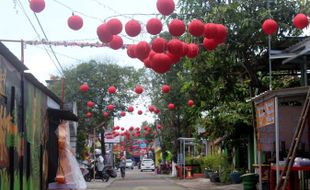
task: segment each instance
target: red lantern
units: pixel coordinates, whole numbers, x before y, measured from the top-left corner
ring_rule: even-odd
[[[188,103],[187,103],[189,107],[192,107],[194,105],[194,101],[192,100],[188,100]]]
[[[161,129],[161,125],[157,125],[157,129],[160,130]]]
[[[293,24],[296,28],[301,29],[302,29],[308,26],[309,22],[309,21],[306,15],[301,13],[299,14],[297,14],[294,18],[293,20]]]
[[[114,86],[110,86],[108,89],[108,93],[111,94],[115,94],[116,92],[116,87]]]
[[[157,0],[157,1],[156,5],[159,12],[163,15],[167,16],[173,13],[173,12],[175,8],[175,4],[173,0]]]
[[[160,74],[166,73],[166,72],[170,70],[171,66],[171,62],[169,57],[167,57],[169,56],[163,53],[158,53],[154,55],[152,59],[152,69],[156,72]]]
[[[175,107],[175,105],[171,103],[168,104],[168,109],[171,110],[173,110]]]
[[[147,58],[150,52],[150,48],[149,44],[146,41],[142,41],[140,42],[136,45],[135,52],[136,57],[140,59],[141,60],[143,60]]]
[[[126,112],[123,111],[119,114],[123,117],[126,115]]]
[[[157,53],[163,53],[165,51],[167,43],[166,40],[160,37],[156,38],[152,41],[152,50]]]
[[[183,42],[177,39],[174,39],[170,40],[167,44],[167,48],[170,53],[178,56],[181,56],[183,49]]]
[[[163,26],[161,22],[158,18],[152,18],[149,20],[148,21],[146,25],[147,32],[153,35],[156,35],[160,33],[161,31]]]
[[[143,112],[140,110],[138,110],[138,115],[142,115]]]
[[[121,131],[124,131],[124,127],[121,127]]]
[[[152,105],[150,105],[148,109],[149,109],[150,112],[153,112],[155,109],[156,108]]]
[[[111,34],[116,35],[120,33],[121,33],[122,29],[122,24],[120,20],[116,18],[114,18],[110,19],[107,23],[107,25]]]
[[[94,106],[94,102],[90,101],[88,101],[87,104],[88,107],[93,107]]]
[[[114,105],[111,104],[107,106],[107,108],[109,111],[113,111],[114,109]]]
[[[133,19],[129,21],[128,21],[125,26],[125,31],[128,36],[133,37],[137,36],[141,31],[141,26],[139,22]]]
[[[168,85],[163,85],[162,88],[162,92],[165,93],[169,93],[170,90],[170,86]]]
[[[123,47],[123,41],[121,37],[116,35],[113,35],[112,41],[109,42],[110,49],[111,48],[115,50],[119,49]]]
[[[129,131],[133,131],[134,129],[134,127],[132,125],[129,129]]]
[[[97,34],[99,39],[102,43],[106,43],[110,42],[113,38],[113,36],[110,32],[109,28],[108,28],[107,24],[103,23],[105,24],[100,24],[102,25],[98,26],[97,30]]]
[[[199,53],[199,46],[197,44],[191,43],[192,44],[188,44],[188,50],[186,55],[188,58],[192,58],[196,57]]]
[[[143,90],[142,86],[138,85],[135,87],[135,91],[137,94],[141,94],[143,91]]]
[[[183,57],[187,55],[188,49],[188,44],[184,42],[182,42],[182,49],[180,53],[180,56]]]
[[[168,26],[169,32],[171,35],[176,36],[180,36],[184,33],[186,29],[185,25],[183,21],[178,19],[175,19],[171,21]]]
[[[104,112],[103,114],[104,118],[106,118],[110,115],[109,114],[108,112]]]
[[[89,118],[93,115],[92,114],[91,112],[87,112],[86,115],[87,118]]]
[[[88,85],[85,83],[80,86],[80,90],[83,92],[87,92],[89,89]]]
[[[208,23],[204,25],[204,36],[209,39],[214,39],[217,35],[217,25],[214,23]]]
[[[145,60],[144,58],[143,64],[144,62],[144,66],[148,68],[152,68],[152,64],[149,57],[148,56]]]
[[[45,5],[45,1],[43,0],[31,0],[30,3],[30,7],[32,11],[38,13],[42,11],[43,9],[44,11]]]
[[[127,55],[131,58],[136,58],[135,51],[135,49],[136,45],[129,45],[127,48]]]
[[[176,55],[169,52],[167,53],[166,53],[169,58],[170,58],[170,62],[171,64],[175,64],[179,62],[180,61],[180,57]]]
[[[218,45],[215,39],[211,39],[205,38],[204,37],[203,44],[205,48],[206,49],[210,51],[215,49],[217,46]]]
[[[128,107],[128,112],[133,112],[134,110],[135,109],[131,106]]]
[[[263,32],[267,34],[267,35],[271,35],[275,32],[276,32],[278,28],[278,24],[272,19],[267,19],[267,21],[266,19],[262,25]]]
[[[193,19],[189,24],[188,26],[188,30],[190,34],[196,37],[202,36],[204,33],[204,23],[201,21],[197,19]]]
[[[226,39],[228,31],[227,29],[224,25],[220,24],[216,24],[217,29],[217,33],[215,39],[218,44],[224,43]]]
[[[154,114],[159,114],[160,112],[161,111],[157,108],[155,108],[154,112],[156,113]]]
[[[83,24],[83,20],[80,16],[76,15],[71,15],[73,16],[70,16],[67,22],[68,26],[73,30],[78,30],[82,28]]]
[[[156,131],[153,131],[153,135],[156,135],[157,134]]]

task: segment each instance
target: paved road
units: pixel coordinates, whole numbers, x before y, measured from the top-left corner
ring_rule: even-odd
[[[89,183],[88,184],[88,190],[148,190],[207,190],[205,189],[212,190],[239,190],[243,189],[241,184],[231,185],[215,184],[210,182],[209,179],[203,178],[188,180],[179,180],[175,178],[171,178],[170,176],[166,175],[155,175],[154,172],[141,172],[137,169],[132,170],[126,170],[126,175],[125,179],[121,179],[119,172],[117,178],[111,178],[109,182],[103,182],[99,180]]]
[[[126,170],[126,175],[125,179],[122,179],[118,172],[118,177],[114,179],[111,179],[108,183],[102,182],[98,180],[94,182],[88,183],[88,190],[99,190],[103,189],[110,190],[161,190],[165,189],[174,190],[184,190],[188,188],[184,188],[181,186],[176,184],[172,181],[164,178],[168,176],[163,177],[155,175],[154,172],[140,172],[140,170],[136,169],[132,170]]]

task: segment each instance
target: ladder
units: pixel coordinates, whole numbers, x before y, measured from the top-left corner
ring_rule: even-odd
[[[288,155],[287,154],[287,159],[285,163],[285,166],[281,174],[279,181],[276,187],[276,190],[280,190],[282,187],[282,190],[285,190],[286,188],[287,182],[289,179],[290,172],[294,162],[296,156],[296,152],[301,138],[302,136],[303,131],[305,127],[307,117],[310,106],[310,89],[309,87],[307,94],[302,110],[296,129],[293,138],[293,142],[292,140],[291,144]]]

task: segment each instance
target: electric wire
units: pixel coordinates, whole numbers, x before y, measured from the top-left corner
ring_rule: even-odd
[[[20,0],[18,0],[18,4],[22,11],[25,17],[26,17],[32,28],[35,32],[38,38],[41,39],[41,38],[40,34],[39,34],[31,20],[27,14],[22,3],[21,4]],[[60,74],[62,73],[54,61],[52,57],[44,45],[44,49],[51,60],[55,67],[59,73]]]

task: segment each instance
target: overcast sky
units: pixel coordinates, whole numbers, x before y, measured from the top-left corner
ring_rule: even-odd
[[[49,41],[98,42],[96,32],[97,27],[107,18],[122,14],[158,14],[156,7],[156,0],[45,0],[46,6],[42,12],[36,14],[39,20]],[[1,0],[0,5],[1,9],[0,14],[1,22],[0,39],[22,40],[38,40],[45,38],[34,15],[29,6],[28,1],[20,0]],[[53,46],[56,55],[63,68],[93,59],[99,59],[105,57],[110,57],[116,60],[119,65],[133,66],[139,68],[144,65],[140,61],[128,58],[125,50],[112,50],[109,48],[89,48]],[[25,57],[25,65],[29,68],[31,73],[44,84],[46,79],[49,79],[50,75],[61,75],[56,68],[57,63],[50,49],[46,47],[51,56],[49,56],[43,46],[35,45],[27,45],[24,51]],[[136,114],[128,115],[121,121],[117,121],[116,124],[127,127],[132,125],[139,126],[142,121],[147,120],[152,121],[150,115],[137,116]],[[71,30],[67,25],[67,20],[73,11],[83,18],[84,24],[83,28],[78,31]],[[133,15],[135,16],[116,16],[124,24],[132,17],[144,23],[149,19],[155,17],[154,15],[144,16]],[[137,43],[138,41],[150,39],[150,35],[145,32],[145,27],[143,27],[143,32],[139,36],[129,39],[122,38],[127,43]],[[2,42],[20,59],[21,52],[19,43],[12,43]],[[146,108],[141,108],[145,114]]]

